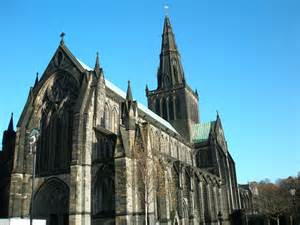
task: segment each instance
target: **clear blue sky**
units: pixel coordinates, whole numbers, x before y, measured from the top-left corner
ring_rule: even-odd
[[[300,170],[300,75],[300,0],[218,0],[169,0],[171,20],[182,59],[187,81],[194,88],[198,89],[200,96],[201,121],[215,120],[217,109],[220,113],[230,151],[236,162],[238,181],[242,183],[267,178],[273,179],[294,175]],[[106,78],[112,81],[121,88],[126,89],[128,79],[132,80],[133,96],[141,102],[146,103],[144,88],[147,82],[151,90],[156,88],[156,73],[158,65],[163,19],[164,15],[163,10],[164,0],[146,1],[137,0],[119,1],[115,0],[103,1],[64,1],[60,0],[44,1],[33,0],[29,1],[17,0],[0,2],[0,77],[0,132],[7,127],[11,111],[15,113],[15,121],[17,121],[27,98],[29,88],[34,82],[36,71],[43,73],[59,43],[59,35],[63,30],[66,34],[65,43],[76,56],[90,66],[94,66],[96,51],[99,51]]]

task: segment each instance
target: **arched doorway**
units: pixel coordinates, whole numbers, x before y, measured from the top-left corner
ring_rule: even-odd
[[[43,219],[47,219],[47,225],[69,225],[68,217],[69,219],[69,189],[67,185],[62,181],[55,178],[53,178],[48,180],[43,184],[41,186],[34,196],[33,209],[33,218]]]

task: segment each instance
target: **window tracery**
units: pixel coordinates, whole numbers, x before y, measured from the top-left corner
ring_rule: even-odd
[[[71,75],[65,72],[60,72],[54,75],[53,82],[48,86],[43,98],[43,101],[41,109],[41,113],[40,128],[41,132],[40,139],[38,142],[37,157],[37,174],[41,175],[69,170],[69,164],[71,159],[72,141],[73,112],[73,108],[77,99],[79,90],[79,86],[75,78]]]

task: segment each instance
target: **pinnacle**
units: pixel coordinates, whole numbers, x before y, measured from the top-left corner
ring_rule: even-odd
[[[131,88],[130,81],[128,81],[128,86],[127,91],[126,100],[133,101],[132,93]]]
[[[97,51],[96,56],[95,69],[100,69],[99,57],[99,53]]]
[[[34,82],[34,87],[36,87],[38,83],[39,79],[39,73],[37,71],[36,75],[35,84]]]
[[[13,123],[13,113],[11,113],[11,116],[10,121],[8,127],[7,131],[8,130],[9,131],[13,131],[14,130]]]

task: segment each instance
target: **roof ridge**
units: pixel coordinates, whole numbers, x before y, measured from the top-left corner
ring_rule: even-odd
[[[152,111],[147,107],[138,101],[137,100],[138,106],[138,108],[146,114],[158,122],[162,125],[174,132],[174,133],[179,134],[173,126],[167,121]],[[108,88],[117,94],[125,100],[126,98],[126,93],[120,88],[114,84],[110,81],[105,78],[105,83]],[[80,63],[83,68],[89,71],[93,71],[93,69],[80,60],[76,57],[75,57],[78,62]]]

